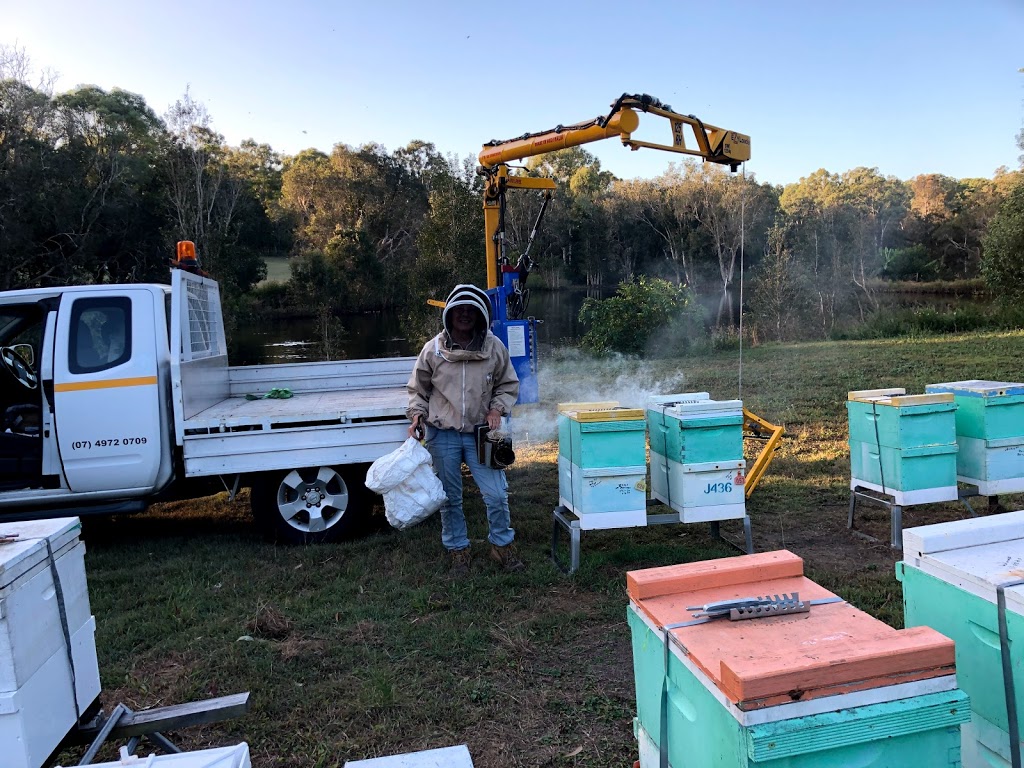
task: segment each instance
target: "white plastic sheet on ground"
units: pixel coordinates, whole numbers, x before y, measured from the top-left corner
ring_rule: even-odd
[[[410,437],[396,450],[380,458],[371,465],[367,473],[365,484],[367,488],[383,495],[387,520],[395,529],[403,530],[427,519],[445,503],[446,496],[442,483],[433,471],[431,456],[424,446],[414,438]]]

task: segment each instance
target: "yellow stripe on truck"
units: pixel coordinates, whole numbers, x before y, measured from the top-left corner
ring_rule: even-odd
[[[127,387],[153,385],[157,384],[158,380],[156,376],[142,377],[126,378],[56,384],[54,388],[56,392],[64,392]]]

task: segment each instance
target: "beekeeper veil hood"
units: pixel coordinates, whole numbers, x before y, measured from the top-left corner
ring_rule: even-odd
[[[490,326],[490,301],[488,296],[484,291],[472,284],[460,284],[453,289],[447,298],[443,314],[443,325],[445,330],[451,333],[451,310],[457,306],[471,306],[478,310],[480,317],[477,328],[477,332],[484,331]]]

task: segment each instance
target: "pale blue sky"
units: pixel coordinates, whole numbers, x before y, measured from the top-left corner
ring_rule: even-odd
[[[483,142],[595,117],[621,93],[647,92],[709,123],[752,135],[752,159],[746,168],[763,181],[789,184],[821,167],[837,173],[863,165],[906,179],[924,172],[990,177],[999,165],[1018,168],[1016,140],[1024,113],[1024,0],[863,0],[843,3],[826,0],[622,2],[332,2],[253,0],[247,3],[126,0],[0,0],[0,44],[22,46],[36,67],[55,70],[60,92],[83,82],[138,92],[159,115],[190,86],[193,97],[207,105],[217,129],[233,144],[250,137],[285,152],[375,141],[393,150],[416,138],[432,142],[445,152],[476,156]],[[658,175],[676,155],[642,150],[633,154],[611,140],[587,146],[607,168],[623,178]],[[661,121],[647,116],[640,126],[645,138],[668,139]]]

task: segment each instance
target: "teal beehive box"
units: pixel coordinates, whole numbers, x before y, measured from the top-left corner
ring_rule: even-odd
[[[979,494],[988,496],[1024,491],[1024,384],[981,380],[970,380],[929,385],[925,389],[930,393],[948,393],[953,395],[956,405],[956,437],[959,448],[957,459],[957,472],[959,480],[976,486]]]
[[[665,411],[682,403],[694,403],[710,401],[710,395],[706,392],[697,392],[693,393],[680,393],[650,397],[646,406],[645,416],[647,421],[648,437],[651,451],[664,456],[668,454],[667,443],[667,435],[668,427],[665,417]]]
[[[897,631],[865,614],[803,576],[802,560],[791,553],[782,551],[630,572],[626,577],[630,603],[627,615],[631,633],[637,701],[636,731],[642,768],[657,768],[663,752],[672,768],[775,768],[960,766],[960,724],[970,719],[968,698],[956,685],[953,642],[927,626]],[[790,598],[788,610],[754,609],[753,602],[766,595]]]
[[[866,488],[892,497],[898,506],[954,500],[958,497],[956,459],[958,450],[955,421],[956,404],[951,394],[941,393],[908,396],[903,389],[851,391],[847,401],[851,471],[851,489]]]
[[[719,401],[708,398],[704,392],[691,395],[674,395],[666,397],[687,399],[667,400],[663,397],[649,402],[646,412],[652,452],[665,456],[668,460],[682,464],[692,464],[742,459],[743,453],[743,406],[740,400]]]
[[[558,405],[559,454],[578,466],[587,469],[612,467],[646,465],[645,424],[643,410],[620,407],[616,402],[596,403],[564,403]]]
[[[1000,636],[997,586],[1024,581],[1024,511],[911,528],[903,531],[904,561],[897,564],[897,577],[902,583],[906,626],[929,626],[956,641],[957,673],[961,689],[970,696],[973,715],[970,728],[965,727],[965,752],[991,758],[991,762],[980,761],[977,765],[1005,765],[991,756],[1010,751],[1002,650],[1005,641],[1010,657],[1010,673],[1017,682],[1015,696],[1018,717],[1024,717],[1024,604],[1024,585],[1004,586],[1006,633],[1005,640]],[[1019,730],[1024,733],[1024,721]]]
[[[907,395],[903,389],[850,391],[847,402],[850,440],[896,448],[915,448],[927,446],[952,444],[956,442],[956,404],[952,395],[942,394]]]
[[[559,433],[559,455],[558,459],[560,504],[579,517],[581,530],[646,526],[647,477],[645,424],[642,410],[623,408],[615,402],[596,403],[565,403],[559,405],[558,421]]]
[[[928,503],[955,499],[957,444],[900,449],[876,446],[872,444],[850,441],[851,475],[862,485],[867,484],[876,486],[887,493],[898,492],[905,504]]]

